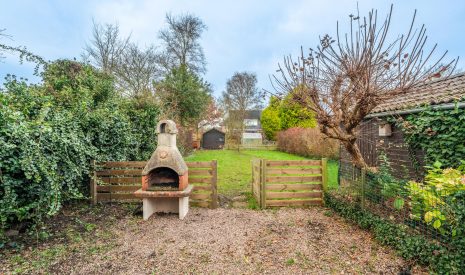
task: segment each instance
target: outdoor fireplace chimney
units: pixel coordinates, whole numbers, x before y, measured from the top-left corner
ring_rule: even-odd
[[[156,149],[147,163],[142,173],[142,191],[156,191],[185,190],[188,184],[188,169],[176,145],[176,135],[178,131],[174,122],[170,120],[163,120],[158,123],[156,132],[158,135],[158,144]]]
[[[142,188],[134,192],[135,196],[143,199],[143,217],[146,221],[154,212],[175,213],[179,213],[179,218],[183,219],[187,213],[189,208],[189,196],[193,189],[192,185],[188,185],[188,168],[182,157],[176,145],[176,135],[178,131],[174,122],[170,120],[163,120],[158,123],[156,131],[158,135],[158,143],[156,149],[147,163],[142,172]]]

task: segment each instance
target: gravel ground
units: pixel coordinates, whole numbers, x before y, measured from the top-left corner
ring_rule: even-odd
[[[139,216],[127,215],[119,218],[109,229],[112,233],[112,244],[109,249],[90,255],[84,256],[78,252],[50,266],[48,272],[54,273],[95,274],[177,274],[183,273],[198,274],[254,274],[258,273],[275,274],[397,274],[408,265],[391,250],[376,243],[368,233],[348,224],[324,208],[298,209],[289,209],[258,211],[239,209],[218,209],[214,210],[193,208],[184,220],[179,220],[176,215],[157,215],[144,222]],[[414,275],[425,271],[414,266]]]

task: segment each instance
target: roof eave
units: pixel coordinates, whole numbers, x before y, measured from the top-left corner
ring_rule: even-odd
[[[423,107],[418,107],[409,109],[397,110],[380,112],[376,113],[372,113],[366,116],[365,118],[372,118],[389,116],[398,115],[403,115],[417,113],[421,112],[430,107],[431,108],[435,110],[448,110],[456,108],[465,108],[465,102],[455,102],[451,103],[447,103],[435,105],[427,105]]]

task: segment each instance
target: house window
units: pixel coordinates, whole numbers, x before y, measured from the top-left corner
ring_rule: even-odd
[[[258,119],[244,119],[244,125],[247,126],[258,126]]]

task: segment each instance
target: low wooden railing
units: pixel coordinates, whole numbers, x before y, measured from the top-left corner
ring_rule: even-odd
[[[135,197],[133,193],[141,187],[141,173],[147,162],[134,161],[122,162],[102,162],[98,163],[94,161],[92,165],[93,169],[90,182],[91,198],[92,203],[114,201],[135,201],[140,199]],[[218,204],[217,183],[217,160],[206,162],[186,162],[189,169],[189,184],[194,185],[194,190],[190,198],[190,204],[194,206],[204,207],[217,208]]]

